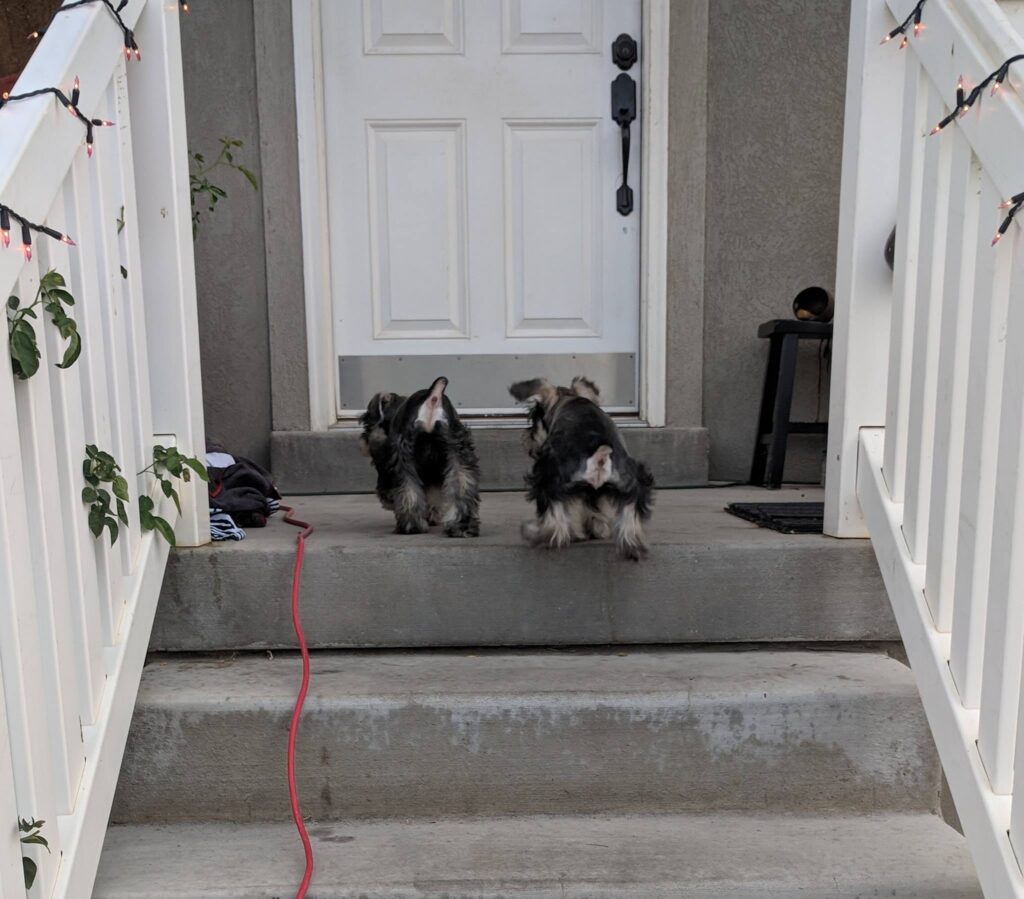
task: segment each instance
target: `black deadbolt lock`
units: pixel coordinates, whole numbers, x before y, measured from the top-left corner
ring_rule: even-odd
[[[638,58],[638,49],[636,41],[628,34],[623,33],[616,38],[612,45],[612,54],[613,62],[621,69],[625,71],[631,68],[636,62]]]

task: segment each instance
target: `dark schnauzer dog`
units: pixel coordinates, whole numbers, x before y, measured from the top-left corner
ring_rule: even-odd
[[[530,424],[526,433],[526,445],[535,463],[527,478],[529,499],[536,503],[537,518],[523,524],[523,537],[535,546],[564,547],[574,540],[614,538],[620,556],[637,561],[648,551],[643,526],[650,517],[653,500],[653,477],[646,466],[629,455],[612,420],[598,405],[599,390],[593,382],[578,376],[569,388],[555,386],[543,378],[513,384],[508,390],[517,401],[529,403]]]
[[[449,380],[443,377],[435,380],[431,386],[406,397],[391,393],[378,393],[370,401],[360,422],[364,429],[360,441],[364,452],[370,456],[377,471],[377,494],[384,508],[394,512],[397,534],[425,533],[430,525],[442,524],[447,537],[475,537],[479,535],[479,464],[469,430],[463,425],[445,392]]]

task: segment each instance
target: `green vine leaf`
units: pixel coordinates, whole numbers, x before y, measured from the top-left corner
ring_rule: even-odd
[[[67,344],[58,368],[67,369],[79,358],[82,348],[81,338],[75,321],[68,314],[65,308],[74,306],[76,300],[67,289],[64,277],[58,271],[50,270],[41,277],[36,296],[31,304],[21,307],[18,296],[10,296],[7,302],[9,339],[9,351],[15,376],[22,380],[32,377],[38,370],[41,357],[36,331],[28,319],[37,319],[36,307],[41,305]]]
[[[39,369],[40,353],[37,342],[35,330],[30,322],[23,317],[10,324],[9,333],[9,345],[13,371],[16,377],[22,380],[30,379]]]
[[[253,172],[245,166],[235,161],[234,151],[245,146],[241,140],[230,138],[220,138],[221,150],[213,162],[207,163],[205,155],[193,152],[189,154],[190,170],[190,185],[193,233],[194,240],[197,238],[201,216],[201,206],[205,206],[207,212],[213,213],[219,201],[227,197],[226,189],[210,181],[209,173],[218,168],[227,168],[240,173],[254,190],[259,190],[259,182]]]
[[[45,825],[45,821],[32,819],[19,819],[18,824],[19,833],[24,834],[20,839],[20,843],[28,845],[40,845],[50,852],[47,839],[40,834],[41,828]],[[38,867],[34,860],[23,855],[23,873],[26,891],[31,889],[36,879],[38,872]]]
[[[117,476],[113,479],[112,486],[114,494],[117,498],[125,501],[129,501],[128,485],[127,480],[121,476]]]
[[[86,484],[82,491],[82,502],[89,505],[88,524],[93,537],[100,538],[105,529],[109,534],[111,546],[115,545],[120,532],[118,520],[127,527],[129,523],[125,502],[130,500],[128,482],[120,473],[120,468],[113,456],[101,450],[94,444],[86,445],[86,457],[83,461],[83,474]],[[101,484],[110,484],[113,495],[105,488]]]
[[[155,477],[164,496],[171,499],[177,508],[178,514],[183,514],[180,498],[172,478],[177,478],[188,483],[193,472],[204,482],[208,481],[208,474],[206,468],[197,458],[185,456],[175,447],[166,447],[156,444],[153,448],[153,462],[139,474],[149,473]],[[140,522],[144,530],[156,530],[172,546],[176,545],[173,529],[169,522],[153,513],[154,503],[149,497],[140,497],[139,504]]]
[[[153,516],[152,519],[154,527],[171,547],[176,546],[176,539],[173,528],[166,520],[158,516]]]

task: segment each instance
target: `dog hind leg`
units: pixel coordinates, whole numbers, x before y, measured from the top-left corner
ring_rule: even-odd
[[[445,475],[443,490],[444,508],[443,522],[445,535],[452,538],[477,537],[480,529],[478,476],[474,464],[468,464],[457,454],[450,459]]]
[[[554,501],[549,504],[544,512],[540,513],[537,519],[525,522],[522,528],[522,537],[535,546],[543,546],[556,549],[568,546],[573,540],[573,512],[570,501]]]
[[[429,526],[429,510],[425,492],[422,483],[415,474],[407,473],[393,493],[394,511],[396,522],[396,534],[414,534],[425,533]]]
[[[644,531],[642,518],[635,501],[625,501],[619,503],[615,514],[612,520],[612,529],[617,549],[620,555],[629,560],[638,561],[647,554],[648,548]]]

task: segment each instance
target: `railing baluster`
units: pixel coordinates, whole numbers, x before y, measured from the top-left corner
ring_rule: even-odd
[[[148,361],[146,357],[146,333],[144,296],[142,286],[142,262],[139,241],[139,227],[135,184],[136,178],[131,135],[131,117],[125,61],[120,59],[113,81],[115,108],[114,120],[118,123],[118,139],[116,148],[110,148],[117,159],[114,167],[119,177],[118,191],[122,197],[124,226],[119,236],[119,247],[127,274],[122,283],[126,324],[131,413],[137,473],[151,462],[153,438]],[[146,476],[139,476],[133,480],[140,495],[147,490]]]
[[[14,767],[10,749],[11,745],[11,737],[4,700],[4,685],[2,667],[0,665],[0,809],[11,810],[15,814],[11,814],[0,838],[0,896],[11,899],[20,899],[25,896],[22,861],[22,847],[14,818],[19,807],[16,796]],[[3,556],[3,551],[0,547],[0,560]]]
[[[84,484],[80,473],[85,439],[80,357],[78,362],[49,378],[57,453],[56,476],[60,501],[59,512],[63,531],[67,576],[68,619],[74,637],[71,641],[75,663],[75,681],[79,690],[78,712],[82,725],[93,724],[104,681],[102,652],[103,644],[99,612],[94,601],[98,588],[95,554],[91,545],[93,539],[88,529],[87,508],[79,497]],[[45,268],[58,271],[65,277],[70,292],[75,295],[78,288],[72,277],[68,248],[50,240],[38,248]],[[61,190],[47,223],[60,231],[68,231],[68,206],[74,201],[70,191]],[[50,360],[60,360],[64,351],[63,340],[53,327],[44,327]],[[77,321],[80,305],[68,311]]]
[[[37,592],[32,569],[32,542],[28,527],[28,503],[20,449],[21,441],[14,377],[9,364],[0,365],[0,434],[5,435],[0,447],[0,487],[3,497],[0,507],[0,661],[9,731],[9,744],[15,777],[18,816],[55,821],[57,812],[52,756],[55,740],[51,737],[47,695],[38,647],[39,632]],[[60,841],[55,825],[47,835],[54,837],[53,854],[35,853],[40,869],[38,887],[41,895],[47,895],[52,888],[60,854]]]
[[[906,60],[904,119],[900,159],[899,193],[896,232],[896,257],[890,338],[885,441],[883,471],[893,502],[904,502],[908,429],[908,415],[916,289],[918,278],[918,259],[923,181],[924,131],[930,91],[925,74],[915,56],[909,55]]]
[[[1010,840],[1018,862],[1024,862],[1024,789],[1015,789],[1011,803],[1010,825],[1009,830]],[[1024,784],[1024,681],[1018,687],[1019,700],[1016,712],[1016,743],[1014,765],[1014,783],[1018,785]],[[1024,666],[1022,666],[1022,678],[1024,678]]]
[[[953,148],[950,141],[927,141],[924,150],[923,180],[918,272],[913,329],[908,417],[907,468],[903,530],[912,559],[920,564],[925,561],[927,545],[938,366],[943,284],[946,254],[946,234],[949,211],[949,191]],[[944,112],[944,104],[937,90],[929,84],[926,120],[938,119]]]
[[[1003,320],[993,329],[997,340],[1006,346],[1004,375],[994,387],[994,406],[1000,420],[997,442],[982,462],[995,473],[994,483],[998,484],[991,515],[996,523],[991,534],[989,555],[975,561],[990,566],[978,746],[995,793],[1008,794],[1013,786],[1013,768],[1021,672],[1021,655],[1024,644],[1024,465],[1024,285],[1024,240],[1019,229],[1014,227],[1012,254],[1009,246],[999,248],[996,280],[993,290],[994,314]],[[1014,297],[1006,312],[1007,295]],[[1002,403],[997,404],[1001,388]]]
[[[939,343],[935,421],[925,595],[938,631],[951,631],[953,619],[953,592],[966,410],[967,368],[978,230],[981,168],[964,137],[957,131],[951,136],[952,152],[949,217],[945,249],[946,268],[941,299],[942,319]]]
[[[40,358],[38,372],[15,390],[28,515],[24,523],[31,539],[32,566],[36,587],[38,645],[51,741],[52,775],[58,814],[68,814],[71,810],[84,762],[72,645],[74,637],[70,627],[71,615],[63,534],[62,499],[58,481],[53,478],[58,462],[50,383],[53,362],[50,358],[45,331],[51,327],[48,314],[37,306],[39,316],[35,323]],[[24,267],[18,290],[23,305],[28,305],[35,297],[41,274],[35,259]]]
[[[72,278],[79,290],[77,296],[78,322],[83,344],[80,375],[83,389],[83,407],[85,423],[85,441],[79,449],[78,472],[85,457],[85,443],[93,443],[108,450],[112,444],[112,422],[106,385],[107,370],[103,305],[106,301],[99,281],[97,241],[91,209],[92,194],[91,179],[94,173],[84,154],[80,152],[72,165],[67,190],[72,206],[68,223],[79,243],[78,251],[69,255]],[[95,538],[90,535],[98,579],[99,592],[95,599],[100,620],[104,645],[114,645],[116,622],[112,614],[120,596],[122,575],[120,554],[109,551],[105,537]]]
[[[117,223],[121,208],[116,153],[107,152],[93,159],[92,231],[96,240],[98,256],[98,279],[101,291],[106,362],[106,380],[111,418],[111,446],[105,447],[117,460],[128,482],[131,510],[137,505],[136,474],[139,469],[135,442],[132,438],[130,390],[130,374],[127,344],[130,336],[127,330],[122,277],[120,271],[122,261],[118,246]],[[130,576],[135,569],[139,540],[137,517],[132,516],[128,527],[121,527],[115,551],[119,552],[124,576]],[[121,615],[131,586],[121,583],[112,613],[115,626]],[[112,119],[114,115],[112,85],[107,85],[100,108],[100,117]]]
[[[1002,382],[1005,344],[1002,338],[1006,321],[1008,294],[1008,256],[992,252],[990,222],[980,221],[973,252],[976,260],[966,402],[965,432],[954,587],[953,628],[950,669],[965,708],[977,708],[980,700],[981,671],[989,580],[989,549],[992,538],[992,519],[997,483],[995,465],[1000,422],[999,398]],[[989,177],[983,177],[980,209],[995,209],[999,196]]]

